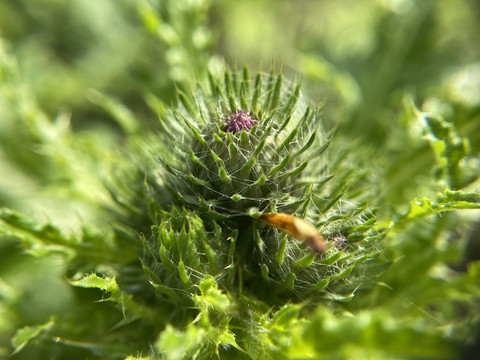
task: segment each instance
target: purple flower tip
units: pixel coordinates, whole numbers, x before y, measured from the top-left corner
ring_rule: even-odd
[[[244,110],[240,111],[234,111],[230,116],[224,128],[224,131],[234,133],[240,132],[243,130],[250,130],[256,123],[256,121],[252,119],[249,115],[247,111]]]

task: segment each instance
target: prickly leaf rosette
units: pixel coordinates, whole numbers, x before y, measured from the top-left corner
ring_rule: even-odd
[[[242,73],[226,71],[222,81],[210,74],[208,86],[200,86],[194,95],[179,91],[179,105],[161,119],[164,141],[170,143],[170,149],[162,154],[157,154],[164,172],[163,181],[172,197],[160,205],[165,208],[174,203],[171,213],[164,212],[150,247],[152,255],[148,263],[158,282],[175,281],[177,286],[184,288],[196,284],[207,274],[214,276],[226,289],[248,291],[271,303],[287,298],[303,299],[308,295],[326,295],[344,299],[351,297],[355,281],[343,281],[352,271],[355,264],[369,259],[372,255],[368,239],[378,235],[371,230],[376,220],[365,204],[345,200],[346,182],[351,173],[343,170],[338,159],[332,165],[337,173],[332,173],[326,153],[331,137],[322,131],[319,107],[306,104],[300,94],[300,84],[285,85],[282,75],[258,74],[253,80],[245,69]],[[322,254],[311,251],[307,243],[294,240],[282,232],[255,220],[263,213],[285,213],[305,220],[316,227],[329,243],[328,250]],[[175,220],[183,225],[173,226]]]

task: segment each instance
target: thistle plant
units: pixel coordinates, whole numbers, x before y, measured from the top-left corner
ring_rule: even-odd
[[[161,120],[163,136],[170,145],[164,153],[156,155],[165,175],[160,177],[172,196],[157,205],[164,209],[172,209],[154,214],[157,221],[153,235],[147,242],[149,250],[148,266],[153,281],[158,284],[173,283],[185,290],[212,275],[222,287],[234,292],[248,292],[268,303],[280,303],[286,299],[306,300],[307,296],[348,298],[355,287],[355,280],[346,285],[343,279],[352,272],[354,265],[370,259],[375,253],[368,242],[381,234],[372,230],[375,220],[372,211],[366,211],[366,206],[353,210],[339,205],[346,178],[341,176],[336,180],[329,171],[329,159],[325,154],[332,135],[325,135],[321,122],[321,108],[306,104],[300,93],[300,84],[284,85],[283,75],[258,74],[252,80],[246,68],[242,73],[226,71],[221,81],[210,74],[208,87],[200,86],[194,95],[179,92],[179,106],[166,113]],[[265,213],[283,213],[302,218],[315,225],[323,236],[329,239],[330,247],[323,255],[311,250],[308,244],[296,241],[285,234],[257,221],[260,214]]]
[[[236,31],[255,41],[253,54],[234,44],[254,60],[263,57],[268,45],[257,52],[258,33],[250,37],[243,21],[246,9],[251,19],[262,13],[232,2],[228,16],[218,1],[140,1],[136,4],[145,29],[131,38],[149,40],[121,42],[123,68],[112,67],[112,76],[119,70],[124,86],[114,89],[101,82],[88,85],[87,97],[95,106],[87,105],[51,116],[42,110],[58,106],[58,74],[77,81],[77,90],[60,95],[76,105],[85,92],[78,82],[89,65],[98,74],[98,56],[81,62],[81,76],[64,66],[27,67],[53,86],[44,86],[37,102],[22,78],[30,52],[20,53],[20,67],[0,42],[0,252],[0,358],[23,359],[280,359],[459,358],[475,340],[475,330],[479,323],[478,306],[480,266],[469,243],[474,243],[480,198],[478,191],[478,121],[478,96],[469,95],[475,106],[449,94],[445,100],[421,98],[450,92],[445,69],[432,38],[440,33],[433,23],[457,24],[434,11],[434,2],[384,2],[370,6],[382,27],[368,26],[368,41],[359,37],[329,53],[338,33],[330,33],[331,41],[319,53],[306,25],[305,47],[298,55],[302,84],[275,70],[257,73],[225,69],[223,57],[208,52],[238,39]],[[109,25],[86,18],[94,30],[114,42],[104,29],[123,25],[108,9],[119,8],[118,14],[130,14],[134,3],[104,5]],[[268,23],[283,29],[288,22],[304,21],[310,9],[335,10],[336,4],[313,2],[295,16]],[[215,44],[215,17],[225,19],[225,44]],[[40,25],[48,8],[25,15],[29,25],[33,16]],[[46,44],[76,43],[69,38],[46,42],[34,47],[35,55]],[[105,53],[112,52],[106,41],[91,42]],[[139,24],[129,16],[121,34]],[[396,35],[384,31],[384,23],[403,30]],[[475,95],[478,83],[470,76],[469,92]],[[8,15],[28,6],[6,7]],[[357,22],[362,18],[354,11],[346,13]],[[422,84],[428,84],[428,94],[422,93]],[[451,30],[448,40],[460,33]],[[155,40],[160,48],[151,52]]]

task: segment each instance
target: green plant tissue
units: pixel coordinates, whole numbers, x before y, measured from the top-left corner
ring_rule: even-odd
[[[470,45],[478,43],[480,8],[476,3],[445,0],[319,1],[140,0],[0,2],[0,358],[25,359],[473,359],[480,350],[480,117],[480,49]]]

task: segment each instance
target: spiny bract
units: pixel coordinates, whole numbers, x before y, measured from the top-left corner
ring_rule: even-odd
[[[247,290],[272,302],[278,297],[304,296],[323,292],[332,280],[345,278],[353,269],[354,264],[369,259],[367,235],[375,235],[371,229],[376,219],[363,213],[367,205],[340,208],[338,200],[342,198],[347,175],[340,172],[336,183],[332,183],[325,153],[331,137],[322,134],[319,108],[305,103],[300,96],[300,83],[285,86],[282,75],[258,74],[252,82],[246,69],[241,73],[227,70],[222,81],[210,74],[208,87],[200,86],[193,95],[179,91],[179,105],[160,120],[163,128],[162,143],[168,138],[170,148],[161,154],[156,154],[163,168],[162,181],[173,196],[158,205],[170,211],[161,210],[149,246],[148,267],[165,294],[167,288],[187,288],[197,283],[208,274],[213,276],[229,290]],[[348,239],[348,246],[341,249],[333,244],[324,255],[311,252],[306,244],[290,240],[283,234],[254,220],[263,212],[284,212],[303,218],[316,225],[326,237]]]
[[[164,122],[165,131],[171,138],[172,148],[178,157],[166,160],[165,167],[174,177],[169,177],[169,184],[181,200],[195,209],[205,207],[210,208],[221,215],[230,216],[246,215],[249,208],[272,211],[295,212],[302,206],[301,197],[306,185],[294,181],[307,166],[310,159],[316,159],[325,149],[328,141],[320,139],[318,109],[307,106],[300,101],[300,83],[291,89],[284,89],[281,77],[258,75],[252,87],[247,73],[241,81],[237,73],[226,72],[223,86],[210,76],[210,91],[201,88],[193,98],[180,92],[181,106],[171,112]]]

